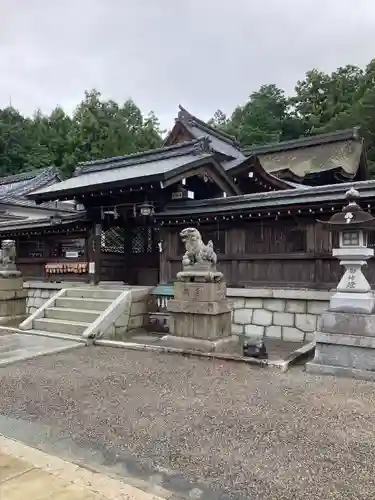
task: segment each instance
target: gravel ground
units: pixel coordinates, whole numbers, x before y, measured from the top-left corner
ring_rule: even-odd
[[[1,383],[0,414],[59,426],[81,444],[100,444],[110,449],[128,449],[138,460],[151,463],[154,468],[174,469],[191,482],[202,481],[208,483],[211,489],[229,492],[233,498],[272,500],[348,499],[371,500],[375,497],[375,387],[373,383],[306,375],[299,366],[284,374],[279,372],[236,363],[109,348],[92,347],[58,355],[48,356],[0,369]]]

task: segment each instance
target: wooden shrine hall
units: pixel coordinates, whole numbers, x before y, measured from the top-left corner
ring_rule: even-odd
[[[181,265],[182,247],[179,237],[181,229],[190,225],[198,228],[205,242],[212,240],[218,256],[219,266],[231,287],[271,286],[276,287],[294,286],[327,289],[337,282],[340,272],[338,262],[330,256],[336,237],[323,230],[315,221],[342,209],[348,185],[356,184],[366,208],[371,210],[375,202],[375,181],[369,181],[365,147],[357,129],[344,131],[242,150],[233,138],[214,129],[181,107],[172,130],[161,148],[125,156],[98,160],[78,165],[72,178],[40,187],[26,196],[36,204],[74,202],[81,210],[36,221],[22,221],[0,226],[1,238],[11,237],[17,240],[19,252],[19,266],[25,277],[41,278],[50,280],[121,281],[133,285],[153,285],[172,282]],[[369,262],[370,281],[375,282],[375,267]]]

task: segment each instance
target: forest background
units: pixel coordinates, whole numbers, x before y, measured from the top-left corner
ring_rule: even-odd
[[[159,120],[153,112],[144,115],[134,101],[129,100],[122,104],[109,100],[104,100],[97,90],[85,91],[84,98],[71,116],[60,107],[56,107],[49,116],[38,110],[32,117],[24,116],[11,106],[0,110],[0,176],[41,168],[52,165],[58,167],[65,178],[71,175],[77,163],[94,159],[124,155],[161,146],[166,131],[161,130]],[[241,146],[261,145],[359,126],[366,143],[371,173],[375,179],[375,59],[364,69],[351,65],[339,68],[330,74],[314,69],[307,72],[303,80],[297,82],[292,96],[287,96],[285,92],[274,84],[266,84],[250,94],[246,103],[237,106],[229,115],[218,109],[210,121],[211,125],[236,137]]]

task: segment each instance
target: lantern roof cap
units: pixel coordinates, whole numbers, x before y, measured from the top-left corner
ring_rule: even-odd
[[[345,197],[348,201],[347,205],[343,207],[342,211],[333,215],[328,221],[317,221],[321,223],[328,229],[333,231],[342,230],[365,230],[370,231],[375,230],[375,218],[368,212],[362,209],[357,202],[360,198],[360,192],[352,187],[346,192]]]

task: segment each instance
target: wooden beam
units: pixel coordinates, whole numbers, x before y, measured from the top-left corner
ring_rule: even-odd
[[[89,278],[91,283],[95,285],[99,283],[100,279],[100,263],[101,243],[101,239],[102,227],[100,223],[99,224],[94,222],[92,225],[88,241],[88,249],[89,271]]]

